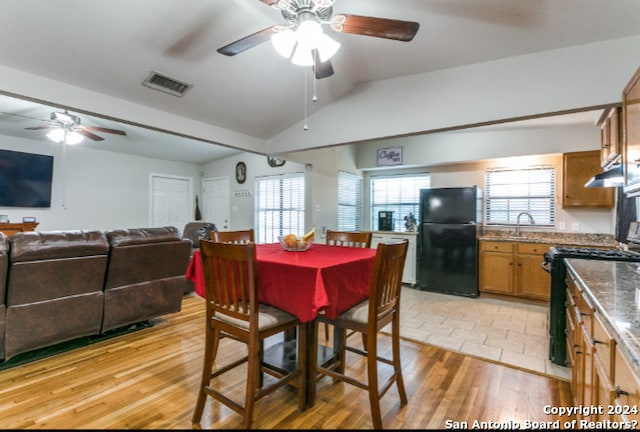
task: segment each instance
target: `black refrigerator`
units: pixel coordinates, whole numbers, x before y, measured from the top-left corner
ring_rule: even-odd
[[[476,186],[470,187],[420,189],[420,217],[418,233],[417,266],[418,274],[417,289],[471,297],[478,297],[478,262],[477,258],[478,242],[478,225],[482,220],[482,197],[480,189]]]

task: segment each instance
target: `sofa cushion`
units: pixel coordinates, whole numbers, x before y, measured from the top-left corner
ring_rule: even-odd
[[[106,233],[109,243],[114,247],[128,246],[151,243],[172,241],[181,240],[177,227],[167,226],[168,227],[148,228],[144,228],[117,230],[107,231]]]
[[[10,240],[10,262],[18,262],[65,258],[72,258],[97,255],[107,255],[109,251],[109,244],[104,233],[96,230],[92,231],[72,230],[68,231],[62,231],[20,232],[13,235]]]

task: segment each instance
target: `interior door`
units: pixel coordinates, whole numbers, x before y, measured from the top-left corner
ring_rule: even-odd
[[[193,220],[192,210],[193,183],[191,178],[162,175],[160,174],[150,174],[150,191],[151,195],[150,214],[150,227],[156,227],[173,226],[181,230],[189,220]]]
[[[203,220],[214,223],[219,230],[224,231],[231,229],[230,222],[230,184],[229,177],[220,177],[216,178],[208,178],[203,180]]]

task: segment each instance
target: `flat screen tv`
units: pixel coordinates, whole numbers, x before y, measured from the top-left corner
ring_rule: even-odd
[[[34,154],[0,149],[0,207],[14,207],[47,208],[51,206],[51,198],[53,167],[53,156]]]

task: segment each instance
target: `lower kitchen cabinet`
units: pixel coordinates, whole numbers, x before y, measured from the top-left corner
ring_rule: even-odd
[[[374,231],[372,234],[371,248],[377,248],[377,245],[382,242],[396,242],[406,239],[409,241],[402,281],[404,283],[410,284],[412,287],[416,285],[416,250],[417,234],[414,232],[386,232]]]
[[[640,377],[634,372],[611,330],[590,298],[581,287],[576,275],[568,271],[566,280],[567,286],[567,300],[566,304],[567,328],[568,367],[572,368],[572,382],[573,404],[578,407],[594,407],[594,410],[577,415],[577,419],[592,422],[603,422],[607,421],[632,423],[640,421]]]
[[[486,292],[510,295],[515,295],[514,287],[513,264],[514,259],[512,243],[506,242],[480,241],[479,288],[480,293]]]
[[[549,274],[542,269],[541,265],[544,259],[543,254],[549,250],[550,245],[541,243],[490,241],[480,241],[479,288],[480,292],[484,292],[509,295],[531,299],[548,301],[550,296],[549,290],[550,286]]]

